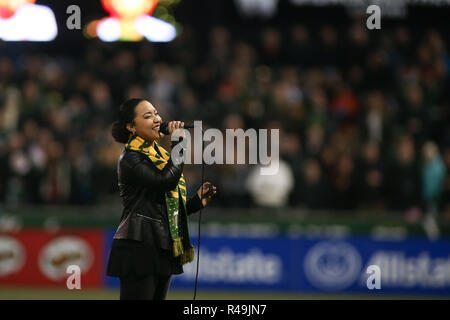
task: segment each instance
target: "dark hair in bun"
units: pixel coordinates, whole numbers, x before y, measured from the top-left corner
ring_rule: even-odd
[[[112,137],[118,142],[122,143],[126,143],[128,140],[130,135],[130,131],[126,127],[127,123],[132,123],[135,116],[135,109],[138,104],[146,100],[142,99],[137,99],[133,98],[126,101],[120,106],[119,115],[119,119],[113,122],[111,130]]]

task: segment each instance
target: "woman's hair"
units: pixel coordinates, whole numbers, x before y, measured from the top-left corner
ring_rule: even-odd
[[[112,137],[118,142],[125,143],[129,140],[130,132],[125,126],[129,123],[133,123],[135,115],[135,109],[138,104],[146,100],[142,99],[137,99],[133,98],[126,101],[120,106],[119,115],[119,119],[113,122],[111,130]]]

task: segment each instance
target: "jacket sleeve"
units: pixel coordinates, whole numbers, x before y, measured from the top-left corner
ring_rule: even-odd
[[[177,185],[182,173],[184,164],[183,163],[177,164],[173,163],[172,159],[169,160],[163,170],[160,170],[151,163],[144,160],[137,152],[129,152],[120,164],[120,170],[123,172],[119,173],[123,183],[127,183],[137,185],[144,187],[155,188],[161,189],[167,191],[174,189]]]
[[[191,214],[196,212],[203,208],[204,208],[199,196],[198,195],[196,192],[195,196],[194,196],[186,202],[186,207],[187,215],[191,215]]]

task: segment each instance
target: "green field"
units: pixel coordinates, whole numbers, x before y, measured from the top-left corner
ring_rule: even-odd
[[[198,289],[196,300],[305,300],[342,299],[346,300],[359,299],[449,299],[450,297],[408,296],[386,295],[374,292],[363,295],[337,294],[312,294],[290,293],[268,292],[232,291],[212,291]],[[20,287],[0,286],[0,300],[119,300],[119,291],[116,289],[98,289],[86,288],[79,290],[68,290],[56,288],[42,288]],[[171,290],[168,294],[168,300],[193,300],[193,291]]]

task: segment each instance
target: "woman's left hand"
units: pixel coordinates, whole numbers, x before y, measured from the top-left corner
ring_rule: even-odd
[[[202,188],[200,187],[197,192],[197,194],[202,201],[202,204],[204,208],[209,202],[210,202],[212,198],[216,193],[216,187],[214,186],[209,182],[205,182],[203,185],[203,197],[201,196]],[[211,193],[210,191],[211,189]]]

